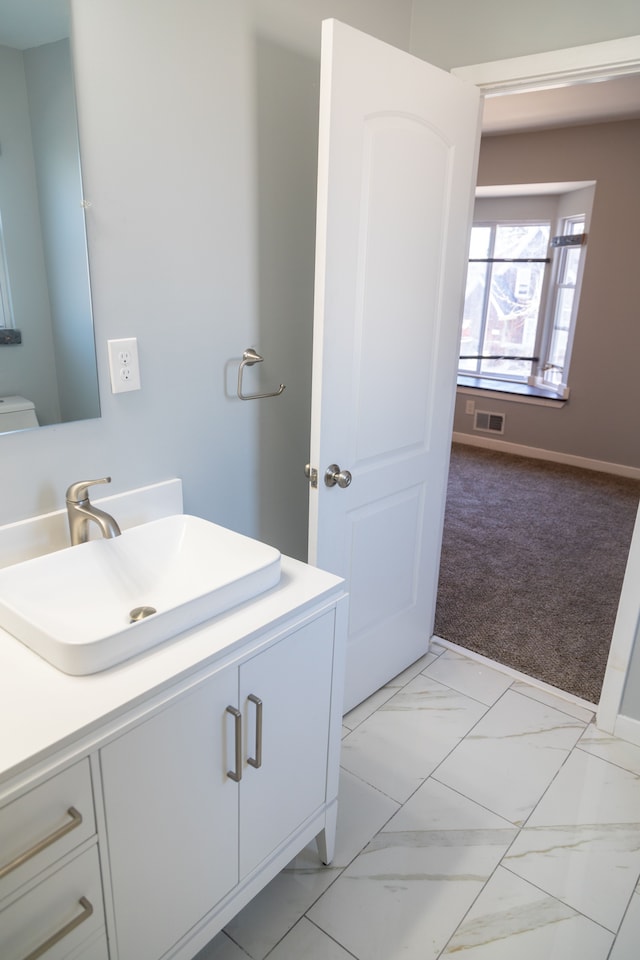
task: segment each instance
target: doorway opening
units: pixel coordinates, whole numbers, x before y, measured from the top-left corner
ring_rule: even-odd
[[[551,118],[551,126],[556,129],[565,124],[582,125],[614,119],[638,118],[640,101],[638,67],[639,53],[636,49],[634,63],[628,57],[624,63],[614,62],[610,50],[603,52],[603,60],[599,63],[597,50],[593,49],[584,55],[584,67],[564,69],[562,55],[568,52],[559,51],[554,63],[544,62],[539,72],[531,66],[536,57],[460,69],[453,72],[479,84],[487,94],[484,126],[491,138],[516,129],[520,132],[550,129],[548,120],[550,105],[555,99],[559,106]],[[614,722],[621,700],[624,675],[608,685],[606,675],[603,693],[607,691],[607,710],[609,727]],[[624,87],[632,91],[633,106],[617,105],[615,114],[606,112],[602,105],[610,94],[621,93]],[[634,637],[628,636],[624,642],[627,664]],[[587,114],[589,101],[593,103],[598,112],[592,115]],[[592,84],[593,79],[607,79],[607,83]],[[575,63],[575,56],[563,61]],[[575,112],[569,117],[566,113],[567,108]],[[594,100],[594,90],[599,94]],[[607,45],[592,45],[596,48]],[[498,96],[502,92],[509,95]]]

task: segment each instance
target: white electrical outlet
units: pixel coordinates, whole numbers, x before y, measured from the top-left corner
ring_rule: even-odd
[[[111,387],[113,393],[133,391],[141,388],[136,337],[107,341]]]
[[[475,410],[475,400],[467,400],[465,406],[465,410],[466,414],[470,414],[470,415],[474,414]]]

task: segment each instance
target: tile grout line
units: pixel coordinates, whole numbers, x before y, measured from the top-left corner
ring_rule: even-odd
[[[503,869],[507,871],[513,876],[535,888],[547,897],[557,901],[573,911],[576,916],[579,916],[594,924],[613,936],[615,942],[618,933],[622,922],[618,925],[618,929],[614,931],[603,923],[595,919],[558,896],[550,893],[538,884],[528,879],[523,878],[508,866],[503,866]],[[625,909],[625,914],[628,907],[628,903]]]

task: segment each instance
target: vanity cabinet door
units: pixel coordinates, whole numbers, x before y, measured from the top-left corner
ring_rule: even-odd
[[[234,722],[226,707],[237,703],[237,669],[218,673],[100,750],[118,955],[123,960],[158,960],[238,882],[238,789],[226,772],[234,767]]]
[[[248,660],[240,667],[240,701],[243,718],[245,746],[245,762],[240,790],[240,878],[246,876],[325,802],[333,659],[334,612],[331,611]],[[258,723],[260,709],[262,713],[261,732]],[[261,766],[255,767],[256,757]]]

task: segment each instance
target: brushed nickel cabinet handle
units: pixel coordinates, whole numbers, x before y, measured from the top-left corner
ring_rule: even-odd
[[[71,820],[56,830],[27,850],[0,868],[0,880],[16,869],[70,832],[81,824],[83,820],[81,813],[75,807],[69,807],[67,813]]]
[[[247,699],[256,705],[256,730],[255,753],[255,758],[247,757],[247,763],[255,768],[260,768],[262,764],[262,740],[263,718],[263,704],[261,699],[251,693]]]
[[[235,733],[235,771],[227,770],[227,776],[235,782],[239,782],[242,777],[242,716],[239,710],[232,706],[227,706],[226,711],[234,717]]]
[[[82,908],[82,913],[81,913],[62,927],[39,946],[25,957],[24,960],[37,960],[69,934],[92,915],[94,911],[93,906],[87,898],[81,896],[79,903]]]

